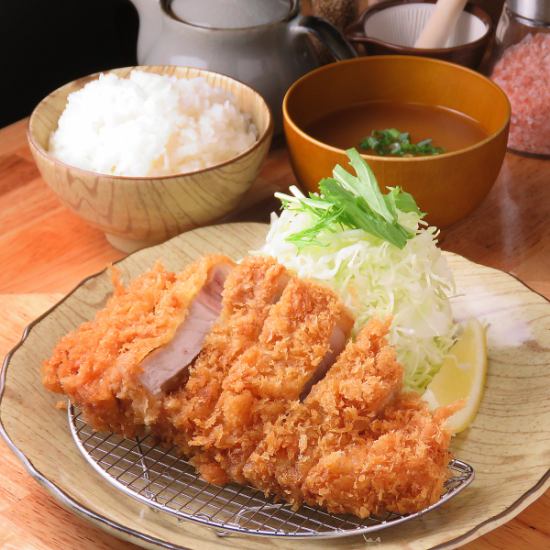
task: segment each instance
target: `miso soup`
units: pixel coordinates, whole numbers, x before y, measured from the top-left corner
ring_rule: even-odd
[[[371,101],[339,109],[321,117],[306,128],[306,132],[316,139],[329,145],[344,149],[352,147],[359,148],[360,142],[374,131],[392,128],[409,133],[411,142],[416,143],[431,137],[434,146],[442,147],[447,153],[468,147],[487,138],[488,134],[478,122],[462,113],[440,106],[388,101]]]

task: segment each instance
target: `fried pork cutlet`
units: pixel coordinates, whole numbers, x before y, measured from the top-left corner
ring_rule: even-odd
[[[207,480],[219,482],[229,480],[245,482],[242,470],[249,456],[263,437],[265,433],[281,414],[285,413],[292,402],[298,399],[311,378],[321,376],[342,349],[334,349],[339,345],[343,346],[351,330],[353,322],[339,299],[330,289],[312,282],[293,278],[286,287],[279,302],[271,308],[257,342],[242,354],[232,366],[222,384],[223,389],[213,413],[202,429],[190,443],[200,448],[198,465],[201,473]]]
[[[204,424],[211,414],[221,393],[222,382],[237,357],[256,342],[272,305],[278,301],[289,279],[288,271],[271,257],[247,257],[238,265],[227,278],[223,293],[222,311],[216,324],[205,340],[203,349],[189,370],[189,378],[186,385],[165,399],[166,419],[161,429],[156,431],[162,439],[176,443],[185,454],[191,454],[192,450],[187,443]]]
[[[249,458],[244,469],[245,477],[256,487],[268,494],[273,494],[297,506],[303,501],[302,486],[309,472],[325,454],[342,449],[355,442],[362,442],[372,423],[376,417],[401,389],[403,370],[396,360],[394,351],[384,340],[389,324],[374,320],[359,332],[355,341],[349,343],[323,379],[315,385],[303,403],[296,401],[292,404],[287,415],[280,417]]]
[[[43,383],[50,390],[65,394],[80,407],[87,422],[97,431],[110,431],[132,437],[147,424],[154,422],[160,410],[163,392],[174,380],[178,380],[198,351],[206,333],[217,317],[219,309],[216,305],[216,292],[219,302],[224,278],[234,265],[226,256],[212,255],[198,260],[176,275],[166,271],[159,262],[149,271],[136,279],[125,290],[116,271],[114,277],[114,294],[93,321],[87,322],[61,339],[43,366]]]
[[[61,339],[43,368],[43,382],[48,389],[68,395],[81,408],[88,423],[98,430],[111,431],[131,437],[147,428],[167,442],[175,443],[188,455],[206,480],[220,484],[230,481],[247,482],[298,507],[303,502],[337,513],[351,513],[361,517],[387,512],[413,513],[439,500],[448,474],[450,434],[442,424],[460,405],[451,406],[432,413],[417,394],[402,393],[402,369],[386,339],[389,323],[373,320],[347,344],[353,321],[334,292],[322,285],[290,276],[285,268],[269,257],[249,257],[237,266],[225,256],[209,256],[195,262],[178,275],[168,272],[159,264],[124,288],[115,271],[113,296],[95,318]]]
[[[443,491],[444,483],[449,477],[448,466],[451,456],[448,450],[451,436],[450,431],[443,427],[444,420],[456,411],[460,405],[447,407],[432,413],[418,394],[410,393],[401,395],[385,409],[381,417],[373,422],[365,441],[355,441],[346,447],[323,455],[319,461],[309,472],[302,486],[305,501],[310,504],[321,506],[333,513],[350,513],[362,518],[389,511],[403,514],[416,512],[438,501]]]

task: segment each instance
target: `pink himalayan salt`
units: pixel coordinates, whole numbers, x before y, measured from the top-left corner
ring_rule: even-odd
[[[491,77],[507,94],[512,107],[512,115],[509,140],[508,144],[510,148],[526,152],[550,155],[550,34],[539,33],[535,35],[527,35],[522,41],[507,49],[495,67]]]

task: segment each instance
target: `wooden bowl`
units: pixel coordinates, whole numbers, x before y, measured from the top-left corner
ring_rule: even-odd
[[[490,16],[481,7],[469,2],[464,9],[466,13],[462,15],[456,30],[451,37],[452,46],[441,48],[421,49],[413,47],[414,42],[427,21],[430,13],[430,5],[423,9],[419,4],[435,4],[436,0],[389,0],[375,5],[362,12],[356,21],[346,28],[345,35],[359,53],[365,55],[384,55],[391,54],[425,56],[448,61],[472,68],[478,68],[491,40],[494,25]],[[473,21],[477,30],[472,31],[470,26]],[[468,40],[468,34],[473,34],[473,39]],[[391,18],[388,10],[394,10]],[[385,18],[384,24],[378,19]],[[400,14],[398,10],[405,11]]]
[[[66,105],[67,96],[97,77],[97,74],[76,80],[56,90],[39,103],[31,115],[28,130],[28,139],[31,151],[43,178],[64,204],[90,224],[104,231],[109,242],[115,247],[127,252],[161,242],[181,232],[219,220],[234,209],[255,179],[269,148],[273,131],[273,125],[270,110],[263,98],[251,88],[227,76],[195,68],[168,66],[142,66],[139,70],[184,78],[203,77],[209,83],[232,93],[239,108],[250,115],[259,132],[258,141],[250,148],[229,161],[201,170],[160,177],[129,177],[98,173],[68,165],[52,157],[48,152],[49,136],[56,129],[58,120]],[[108,71],[126,78],[135,66]]]
[[[374,100],[384,100],[442,106],[465,114],[479,122],[488,134],[487,138],[467,148],[435,156],[406,158],[363,155],[375,173],[381,187],[398,186],[413,194],[430,223],[445,227],[465,217],[479,205],[493,185],[501,167],[506,149],[510,115],[510,105],[504,92],[487,78],[472,70],[453,64],[429,58],[405,56],[362,57],[325,66],[309,73],[294,83],[288,91],[283,102],[284,127],[293,168],[299,182],[309,190],[317,191],[319,180],[330,175],[336,163],[347,167],[348,158],[343,150],[314,139],[304,129],[323,116],[346,106]]]

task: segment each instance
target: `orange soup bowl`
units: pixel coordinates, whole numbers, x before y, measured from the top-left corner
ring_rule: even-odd
[[[496,180],[505,155],[511,111],[508,99],[499,87],[479,73],[461,66],[429,58],[396,55],[363,57],[324,66],[307,74],[295,82],[288,91],[283,102],[284,128],[293,168],[298,181],[308,190],[317,191],[320,179],[330,176],[335,165],[340,164],[347,168],[347,157],[344,150],[314,139],[305,129],[327,114],[349,106],[371,101],[384,101],[415,103],[452,109],[470,117],[479,123],[488,137],[465,148],[433,156],[413,157],[396,157],[363,155],[373,170],[382,189],[388,186],[399,186],[413,195],[421,209],[427,213],[427,221],[440,227],[446,227],[470,214],[483,200]]]

